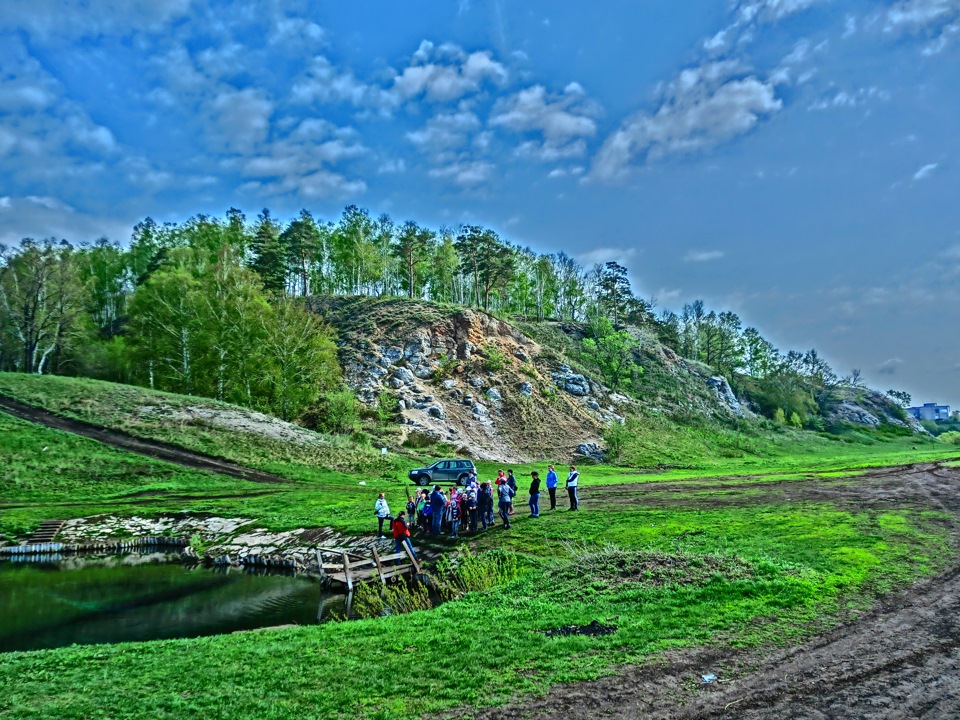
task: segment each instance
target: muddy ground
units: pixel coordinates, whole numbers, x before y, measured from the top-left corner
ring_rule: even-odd
[[[718,646],[672,652],[600,680],[555,686],[542,698],[484,711],[464,709],[454,716],[483,719],[528,718],[565,720],[587,718],[624,719],[764,718],[834,720],[861,719],[960,718],[960,558],[952,558],[943,574],[881,599],[873,610],[799,646],[744,651]],[[712,498],[711,503],[778,502],[830,502],[849,507],[913,507],[941,511],[951,515],[945,522],[956,539],[960,530],[960,469],[930,463],[868,472],[857,479],[815,480],[753,484],[730,483],[731,494]],[[681,503],[695,504],[695,482],[672,485],[626,485],[589,491],[595,504],[627,499],[652,505]],[[716,674],[719,680],[703,685],[701,674]]]

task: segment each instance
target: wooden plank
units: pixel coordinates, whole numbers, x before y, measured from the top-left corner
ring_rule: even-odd
[[[346,584],[349,592],[352,593],[354,589],[353,582],[351,575],[350,564],[350,560],[347,553],[343,552],[342,554],[344,575]]]
[[[372,548],[374,558],[380,578],[382,584],[387,584],[383,575],[384,570],[379,556],[376,547]]]
[[[421,574],[421,569],[419,564],[417,560],[413,554],[410,549],[410,545],[406,542],[402,543],[403,551],[405,551],[411,562],[413,567],[416,571],[417,576]]]
[[[327,578],[326,569],[322,560],[322,555],[319,549],[316,552],[317,561],[320,574],[321,578],[321,582]],[[318,620],[322,612],[323,606],[322,603],[318,612]]]

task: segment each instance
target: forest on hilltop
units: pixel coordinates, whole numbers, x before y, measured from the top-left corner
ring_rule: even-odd
[[[570,322],[583,325],[582,354],[611,387],[630,392],[643,368],[636,362],[640,334],[627,329],[642,328],[681,357],[703,363],[726,377],[757,411],[781,423],[820,430],[845,391],[863,389],[858,370],[841,378],[815,350],[782,352],[733,312],[710,310],[699,299],[684,306],[681,312],[660,311],[633,293],[625,266],[613,261],[587,268],[563,252],[543,255],[501,239],[496,232],[476,224],[433,230],[412,221],[401,224],[350,205],[336,221],[320,222],[305,210],[286,223],[264,210],[251,222],[236,208],[221,218],[199,215],[180,223],[158,224],[149,218],[136,225],[126,247],[106,239],[73,245],[65,241],[24,239],[16,248],[0,247],[0,370],[85,376],[216,398],[264,410],[288,419],[299,419],[310,410],[353,402],[342,388],[336,349],[337,331],[305,308],[303,298],[319,294],[397,296],[475,308],[509,320]],[[909,395],[890,391],[898,406],[909,404]]]

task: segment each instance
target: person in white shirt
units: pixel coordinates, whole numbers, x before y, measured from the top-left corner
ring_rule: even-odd
[[[571,465],[566,483],[570,504],[570,511],[579,510],[578,489],[578,484],[579,474],[575,467]]]
[[[380,493],[374,507],[375,513],[378,518],[378,533],[380,538],[384,538],[383,529],[384,521],[392,518],[384,493]]]

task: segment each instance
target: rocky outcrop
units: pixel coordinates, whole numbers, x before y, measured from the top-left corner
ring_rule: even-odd
[[[740,416],[744,414],[741,404],[729,384],[726,378],[719,376],[713,376],[706,379],[706,384],[716,392],[717,397],[720,402],[733,413]]]

